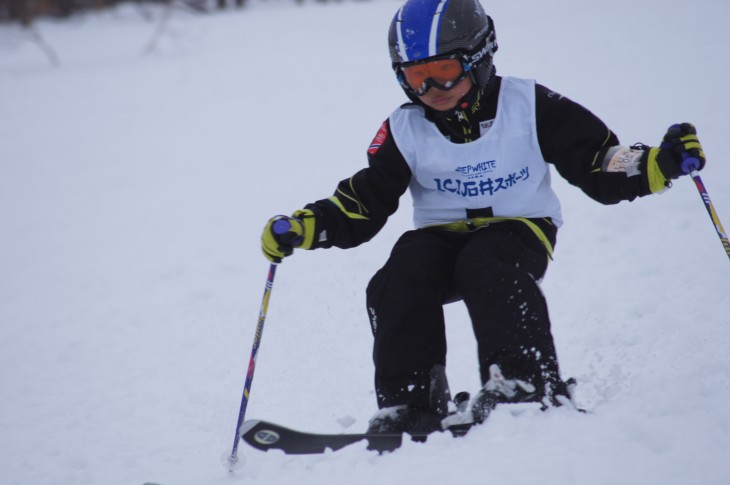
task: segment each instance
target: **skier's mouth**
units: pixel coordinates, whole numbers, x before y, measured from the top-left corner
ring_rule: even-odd
[[[443,95],[434,95],[431,99],[432,104],[440,106],[446,105],[451,103],[452,102],[451,98],[452,97],[447,94]]]

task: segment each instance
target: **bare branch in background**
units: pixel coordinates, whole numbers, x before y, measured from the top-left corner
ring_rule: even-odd
[[[24,26],[24,27],[29,34],[34,43],[41,49],[54,67],[60,67],[60,59],[51,45],[47,43],[41,33],[33,23],[30,23]]]
[[[156,51],[159,40],[164,34],[171,18],[173,9],[173,2],[169,0],[158,22],[151,38],[143,49],[142,54],[147,55],[155,53]]]

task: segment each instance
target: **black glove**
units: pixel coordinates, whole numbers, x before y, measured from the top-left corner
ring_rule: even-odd
[[[659,147],[650,147],[638,144],[631,148],[640,149],[644,151],[641,161],[641,167],[644,183],[650,193],[656,193],[662,191],[671,185],[670,181],[695,170],[701,170],[705,164],[705,156],[696,134],[696,128],[690,123],[674,124],[668,129]]]
[[[697,136],[695,127],[691,123],[674,124],[668,129],[655,155],[657,165],[667,180],[675,179],[694,170],[702,170],[706,162],[703,150]]]

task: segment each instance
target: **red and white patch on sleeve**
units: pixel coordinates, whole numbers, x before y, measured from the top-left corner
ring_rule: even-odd
[[[368,153],[372,155],[376,154],[388,136],[388,132],[387,121],[381,125],[379,130],[370,145],[368,149]]]

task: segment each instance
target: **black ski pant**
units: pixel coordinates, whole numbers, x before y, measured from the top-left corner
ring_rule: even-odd
[[[428,409],[444,414],[450,397],[445,375],[447,345],[443,309],[443,304],[462,300],[468,309],[477,343],[481,383],[488,381],[490,364],[498,364],[506,377],[527,380],[542,389],[550,382],[559,382],[559,371],[546,302],[537,282],[545,273],[548,261],[547,249],[528,226],[518,221],[503,221],[470,232],[458,232],[427,228],[405,232],[396,243],[386,264],[372,278],[367,289],[367,306],[374,338],[375,387],[379,408],[405,404]]]

